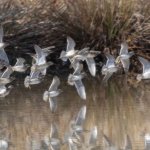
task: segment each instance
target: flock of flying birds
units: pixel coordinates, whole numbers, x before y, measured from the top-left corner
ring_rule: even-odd
[[[76,88],[77,92],[81,99],[86,100],[86,93],[84,85],[82,81],[86,74],[83,71],[83,66],[82,62],[85,61],[88,67],[90,73],[94,78],[96,75],[96,64],[94,58],[101,53],[98,51],[94,51],[89,48],[85,48],[80,50],[75,50],[75,46],[76,46],[75,42],[72,38],[68,36],[67,39],[67,47],[66,51],[62,51],[60,55],[60,59],[65,62],[69,60],[72,68],[73,68],[74,72],[68,76],[68,84]],[[62,143],[58,137],[56,124],[52,124],[51,129],[51,133],[49,138],[45,139],[45,143],[51,146],[51,149],[55,150],[59,150],[61,144],[68,143],[70,150],[77,150],[78,148],[90,150],[96,147],[97,135],[98,135],[96,125],[89,133],[89,142],[84,145],[85,147],[83,148],[83,138],[84,140],[83,133],[87,131],[83,128],[83,124],[85,119],[86,113],[86,106],[83,106],[79,112],[75,120],[70,122],[70,131],[66,135]],[[0,76],[0,97],[4,97],[7,96],[12,88],[9,84],[15,79],[11,76],[14,71],[17,72],[25,72],[30,66],[26,63],[24,58],[16,58],[16,64],[13,66],[10,65],[8,57],[4,49],[6,45],[3,41],[3,29],[1,25],[0,30],[0,71],[1,69]],[[46,61],[46,57],[52,53],[51,49],[53,46],[42,49],[38,45],[34,45],[35,54],[29,54],[32,58],[32,65],[30,69],[31,70],[29,75],[25,77],[24,81],[24,85],[27,89],[31,87],[29,86],[41,83],[44,77],[46,76],[47,68],[54,64],[50,61]],[[130,64],[130,58],[135,54],[132,52],[128,52],[128,45],[122,42],[119,56],[115,59],[111,54],[106,54],[107,62],[103,66],[101,71],[104,76],[103,81],[107,82],[112,75],[119,70],[118,66],[121,62],[123,68],[126,74],[128,72]],[[43,101],[49,102],[51,111],[55,112],[57,108],[57,96],[63,91],[58,88],[60,84],[60,79],[56,76],[54,76],[51,84],[48,90],[45,91],[43,95]],[[143,66],[143,70],[142,74],[137,75],[137,80],[140,81],[143,79],[150,79],[150,62],[142,57],[138,57],[140,62]],[[110,141],[106,135],[103,136],[110,150],[117,150],[113,144]],[[132,149],[132,146],[128,135],[126,145],[124,149],[127,150]],[[148,136],[148,140],[150,144],[150,136]]]
[[[85,61],[88,67],[90,73],[94,78],[96,75],[96,64],[94,58],[95,57],[100,54],[100,52],[91,50],[88,47],[80,50],[75,50],[76,43],[72,38],[68,36],[67,39],[67,46],[66,51],[62,51],[60,55],[60,59],[65,62],[69,60],[70,61],[70,65],[74,70],[74,72],[68,76],[68,84],[76,88],[77,92],[81,99],[86,100],[86,94],[85,87],[82,81],[86,74],[83,72],[83,61]],[[6,86],[11,83],[14,79],[11,75],[14,71],[17,72],[25,72],[30,66],[26,63],[24,58],[16,58],[16,64],[13,66],[10,65],[8,57],[4,49],[6,45],[3,41],[3,29],[1,25],[0,30],[0,71],[1,69],[0,76],[0,97],[4,97],[8,95],[13,86]],[[31,70],[29,75],[25,77],[24,82],[25,87],[29,89],[31,85],[33,85],[41,83],[46,74],[47,70],[49,66],[53,65],[53,62],[46,60],[46,57],[52,53],[51,49],[55,47],[53,46],[42,49],[38,45],[34,45],[35,54],[29,54],[32,58],[32,65],[30,69]],[[106,83],[113,74],[119,70],[120,61],[125,72],[127,74],[130,66],[130,58],[135,54],[132,52],[128,52],[128,46],[125,42],[122,43],[119,55],[116,59],[110,54],[106,54],[107,62],[102,67],[101,71],[104,76],[103,81]],[[54,76],[53,80],[48,90],[45,91],[43,95],[43,101],[49,101],[51,110],[53,113],[57,107],[57,96],[63,91],[57,87],[60,85],[60,81],[58,77]],[[140,81],[143,79],[150,79],[150,62],[142,57],[137,57],[143,66],[143,70],[142,74],[137,74],[137,80]]]

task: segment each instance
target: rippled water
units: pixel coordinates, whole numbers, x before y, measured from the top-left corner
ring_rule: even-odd
[[[125,84],[124,80],[117,80],[110,82],[107,87],[102,86],[99,78],[93,79],[87,78],[84,82],[86,88],[87,96],[87,100],[85,101],[80,99],[74,87],[69,86],[66,82],[65,79],[61,79],[61,88],[63,92],[58,98],[58,108],[56,113],[52,114],[49,108],[49,104],[42,100],[42,95],[45,89],[47,89],[53,78],[47,78],[44,82],[39,85],[33,86],[29,89],[25,89],[21,81],[19,83],[15,83],[14,88],[9,95],[5,98],[1,99],[0,104],[0,138],[9,141],[9,150],[44,150],[44,146],[43,141],[45,137],[49,136],[51,123],[54,122],[58,125],[60,137],[63,138],[64,134],[69,128],[69,123],[78,112],[83,105],[87,105],[87,114],[84,126],[86,130],[90,130],[96,124],[98,128],[98,143],[102,147],[97,149],[105,150],[105,145],[102,136],[103,133],[108,136],[113,143],[119,148],[123,148],[126,135],[128,134],[132,142],[133,150],[144,150],[144,140],[143,133],[150,133],[150,95],[149,84],[141,83],[141,86],[136,88],[131,87]],[[64,145],[61,149],[67,150],[68,148]],[[89,135],[85,132],[85,139]]]

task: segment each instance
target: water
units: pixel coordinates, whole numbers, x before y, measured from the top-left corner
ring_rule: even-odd
[[[61,79],[61,88],[63,92],[58,98],[58,108],[56,113],[52,114],[49,108],[49,104],[42,100],[42,95],[44,91],[48,88],[52,80],[49,76],[44,82],[39,85],[32,86],[31,89],[25,89],[22,83],[24,81],[19,81],[18,83],[14,83],[14,87],[15,87],[7,97],[0,100],[0,139],[6,139],[9,143],[9,150],[44,150],[44,146],[43,141],[45,137],[49,136],[51,123],[54,122],[58,125],[60,138],[63,138],[64,134],[69,128],[69,123],[76,115],[82,106],[85,105],[87,106],[87,114],[84,126],[86,130],[89,130],[96,125],[98,128],[98,143],[102,147],[97,149],[105,150],[105,144],[102,135],[103,134],[107,135],[114,144],[119,148],[123,148],[126,135],[128,134],[132,142],[133,150],[144,150],[144,133],[150,133],[150,89],[148,83],[142,83],[139,87],[135,88],[131,86],[125,84],[124,80],[115,80],[110,83],[108,87],[101,86],[99,78],[91,79],[93,78],[87,78],[84,82],[86,88],[87,96],[87,100],[85,101],[80,99],[74,87],[72,87],[67,84],[65,79]],[[68,148],[65,144],[61,149],[67,150]],[[87,139],[89,133],[85,133],[85,142]]]

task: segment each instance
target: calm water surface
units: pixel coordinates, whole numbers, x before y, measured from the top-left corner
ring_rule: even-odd
[[[58,98],[58,108],[56,113],[52,114],[49,108],[49,103],[44,102],[42,99],[43,92],[48,88],[53,78],[47,78],[44,82],[39,85],[33,86],[29,89],[24,89],[23,81],[19,81],[18,83],[14,83],[14,88],[11,92],[7,97],[0,100],[0,138],[9,141],[9,150],[47,150],[43,143],[44,138],[49,136],[50,131],[51,123],[55,122],[58,125],[60,138],[63,138],[64,134],[69,128],[69,123],[75,116],[83,105],[87,105],[87,114],[84,126],[85,126],[85,129],[89,130],[96,125],[98,128],[98,144],[101,145],[101,150],[105,150],[105,145],[102,136],[103,133],[109,137],[110,139],[117,147],[121,148],[123,147],[126,135],[128,134],[132,142],[133,150],[144,150],[144,138],[142,135],[145,133],[150,133],[150,89],[148,83],[141,83],[141,86],[136,88],[131,87],[125,84],[124,80],[117,81],[119,80],[112,81],[107,87],[101,86],[99,78],[93,79],[87,79],[84,83],[86,88],[87,96],[87,100],[85,101],[81,100],[77,94],[75,88],[68,85],[65,79],[61,79],[61,88],[63,92]],[[65,150],[69,149],[65,146],[61,148]],[[85,140],[88,134],[85,134]]]

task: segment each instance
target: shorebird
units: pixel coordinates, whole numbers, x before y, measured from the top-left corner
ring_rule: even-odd
[[[75,119],[73,120],[71,120],[70,125],[69,132],[66,133],[64,138],[64,142],[62,143],[67,143],[69,145],[69,149],[72,150],[77,150],[79,146],[80,148],[81,146],[83,141],[81,140],[83,139],[82,134],[85,130],[86,131],[83,127],[84,122],[86,117],[86,106],[83,106],[79,111]]]
[[[49,102],[51,111],[54,112],[56,111],[57,107],[57,96],[63,91],[60,89],[58,89],[59,84],[60,86],[60,81],[58,77],[56,76],[54,76],[53,80],[48,90],[44,92],[43,96],[43,100],[47,102],[48,100]]]
[[[64,61],[68,61],[67,60],[72,58],[72,57],[79,51],[75,50],[76,43],[75,42],[71,37],[67,36],[67,46],[66,51],[62,51],[60,55],[60,59]]]
[[[34,45],[34,48],[36,52],[36,56],[35,54],[36,57],[34,57],[35,61],[34,65],[33,63],[31,69],[33,71],[43,71],[44,70],[43,76],[44,75],[46,75],[46,70],[49,66],[53,64],[53,63],[49,61],[48,63],[46,60],[46,56],[44,52],[42,50],[38,45]]]
[[[93,51],[89,51],[89,48],[85,48],[83,49],[76,54],[71,60],[71,64],[74,65],[80,61],[81,60],[82,61],[86,61],[86,63],[90,72],[92,76],[95,76],[96,74],[96,66],[94,58],[96,56],[101,53],[99,52]]]
[[[6,97],[10,92],[12,88],[12,86],[11,85],[7,87],[4,85],[0,85],[0,97]]]
[[[113,75],[113,73],[117,72],[118,69],[115,63],[115,60],[113,56],[109,54],[106,54],[107,60],[106,64],[102,67],[102,74],[105,75],[105,76],[103,80],[105,82],[107,82],[109,78]]]
[[[86,100],[86,95],[85,88],[82,82],[82,80],[84,76],[83,72],[82,74],[81,71],[83,67],[79,62],[73,74],[70,74],[68,77],[68,84],[73,86],[74,84],[75,86],[79,96],[84,100]]]
[[[79,140],[83,139],[81,137],[83,132],[86,131],[83,126],[84,124],[84,123],[86,116],[86,106],[84,106],[86,105],[82,106],[77,115],[75,119],[70,122],[70,130],[72,134],[73,136],[74,134],[74,138],[75,137]]]
[[[17,61],[15,65],[13,67],[12,65],[12,70],[18,72],[25,72],[29,66],[30,65],[25,64],[25,59],[23,58],[17,58]]]
[[[14,79],[15,78],[9,76],[13,73],[13,71],[11,67],[7,67],[9,68],[6,68],[4,72],[0,75],[0,85],[5,85],[13,81]]]
[[[40,71],[31,71],[29,76],[26,76],[24,82],[24,84],[26,88],[30,88],[30,85],[33,85],[41,83],[41,82],[43,78],[43,76],[42,76]]]
[[[43,56],[44,54],[46,58],[49,54],[54,53],[50,50],[53,48],[55,48],[55,46],[48,46],[50,47],[42,48],[41,49],[43,53]],[[28,54],[33,58],[32,63],[32,64],[36,63],[37,55],[37,54],[30,53],[26,53]]]
[[[140,81],[143,79],[150,79],[150,61],[147,60],[142,57],[138,57],[138,58],[141,63],[143,67],[143,71],[142,74],[138,74],[137,76],[137,80]]]
[[[125,42],[121,44],[120,54],[119,55],[116,60],[116,62],[122,61],[121,62],[122,64],[125,72],[128,72],[130,64],[130,56],[131,58],[134,54],[134,52],[128,52],[128,47],[127,42],[126,44]]]
[[[53,150],[60,150],[61,142],[58,135],[58,128],[54,122],[52,125],[51,123],[51,127],[50,136],[46,138],[45,137],[44,143],[45,141],[45,144]]]

